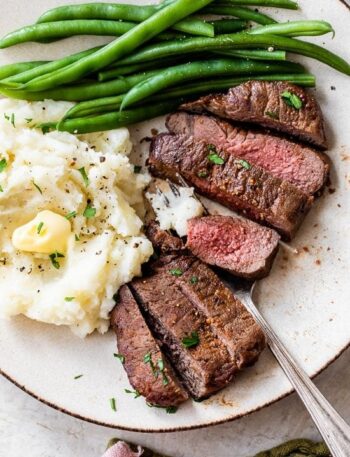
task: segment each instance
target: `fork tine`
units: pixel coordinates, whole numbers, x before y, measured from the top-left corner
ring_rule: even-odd
[[[170,206],[170,202],[169,200],[162,190],[158,187],[157,187],[156,191],[158,195],[162,197],[164,201],[166,206],[169,208]]]
[[[176,185],[168,179],[166,180],[170,188],[170,189],[174,195],[176,197],[180,197],[180,195],[181,195],[177,185]]]
[[[204,210],[204,214],[206,215],[210,215],[210,213],[209,211],[200,199],[195,191],[193,191],[193,198],[195,198],[202,206]],[[179,182],[183,187],[190,188],[189,184],[186,181],[179,173],[176,173],[176,176]]]

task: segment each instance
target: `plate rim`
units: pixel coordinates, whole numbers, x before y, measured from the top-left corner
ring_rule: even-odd
[[[272,400],[264,403],[248,411],[234,415],[233,416],[206,423],[196,425],[182,426],[170,428],[148,429],[141,429],[133,427],[128,427],[109,423],[86,417],[63,408],[43,398],[42,398],[19,383],[6,373],[0,368],[0,374],[14,385],[33,398],[55,410],[71,417],[96,425],[111,429],[142,433],[171,433],[195,430],[223,424],[233,422],[239,419],[250,415],[276,403],[294,393],[295,389],[291,388],[284,393]],[[325,370],[340,357],[350,348],[350,340],[337,354],[322,367],[310,376],[311,380],[315,378]]]
[[[266,402],[248,411],[228,417],[206,423],[196,425],[182,426],[170,428],[148,429],[140,429],[136,427],[128,427],[114,424],[86,417],[63,408],[41,397],[28,389],[15,380],[0,367],[0,375],[2,376],[22,391],[41,403],[59,412],[74,418],[91,424],[100,426],[111,429],[118,430],[141,433],[171,433],[201,429],[209,427],[233,422],[237,420],[250,415],[276,403],[294,393],[296,389],[292,388],[288,389],[285,393],[280,395],[274,399]],[[343,346],[336,355],[314,373],[310,375],[311,380],[315,378],[324,371],[350,348],[350,340]],[[350,0],[337,0],[346,7],[346,9],[350,12]]]

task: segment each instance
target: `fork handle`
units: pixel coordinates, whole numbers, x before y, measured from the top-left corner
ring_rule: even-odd
[[[264,331],[271,350],[310,414],[313,420],[330,451],[333,457],[350,457],[350,427],[339,414],[330,404],[311,380],[304,370],[300,367],[273,330],[257,309],[251,297],[247,294],[246,298],[249,310]]]

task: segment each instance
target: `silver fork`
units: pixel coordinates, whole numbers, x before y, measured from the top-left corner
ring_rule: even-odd
[[[257,282],[242,281],[225,274],[224,281],[233,291],[235,295],[245,306],[253,316],[262,329],[266,336],[267,342],[272,352],[305,406],[329,449],[333,457],[350,457],[350,427],[339,414],[330,404],[318,389],[304,370],[298,364],[281,341],[255,305],[253,298]]]
[[[262,315],[256,306],[253,299],[253,295],[258,283],[257,281],[253,282],[236,278],[223,271],[220,274],[221,278],[234,293],[237,298],[242,302],[260,326],[265,334],[267,342],[272,352],[311,416],[315,424],[328,447],[333,457],[350,457],[350,427],[339,414],[330,404],[318,389],[304,370],[298,364],[278,337],[272,328]],[[170,188],[174,195],[180,195],[177,186],[167,179]],[[186,181],[179,174],[177,178],[180,184],[185,187],[189,187]],[[156,190],[166,198],[166,197],[160,189]],[[208,210],[203,205],[205,213],[209,214]],[[194,192],[194,198],[198,199],[197,195]]]

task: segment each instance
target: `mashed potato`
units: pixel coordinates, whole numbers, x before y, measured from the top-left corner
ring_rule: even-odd
[[[113,297],[119,287],[141,273],[141,264],[148,260],[153,251],[151,244],[141,232],[142,222],[135,210],[143,207],[143,191],[149,180],[148,175],[135,173],[127,157],[132,148],[127,128],[113,131],[77,137],[68,133],[54,132],[43,134],[41,130],[34,127],[37,123],[55,121],[69,108],[70,104],[54,102],[31,103],[0,99],[0,280],[1,286],[0,315],[6,317],[22,314],[36,320],[52,324],[69,326],[75,334],[84,336],[96,330],[105,333],[109,324],[108,316],[114,305]],[[66,251],[58,256],[15,249],[11,239],[14,231],[36,218],[37,214],[47,210],[67,218],[72,226]]]

